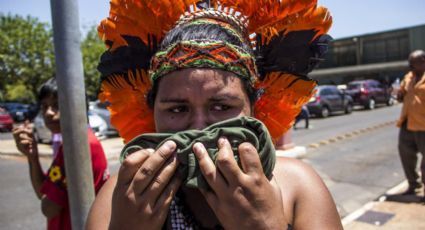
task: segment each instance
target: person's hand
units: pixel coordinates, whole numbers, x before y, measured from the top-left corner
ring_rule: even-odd
[[[124,161],[119,171],[117,183],[113,193],[110,229],[161,229],[165,222],[171,202],[181,183],[181,179],[175,174],[178,164],[175,153],[176,143],[169,141],[164,144],[156,151],[149,149],[142,150],[131,154]]]
[[[273,178],[270,182],[264,174],[257,150],[250,143],[243,143],[238,148],[242,168],[241,170],[236,161],[229,141],[225,138],[221,138],[218,142],[219,150],[215,166],[202,143],[196,143],[193,148],[200,165],[201,172],[212,189],[212,191],[201,190],[208,203],[225,229],[286,229],[287,223],[285,219],[281,194],[279,187]]]
[[[32,127],[28,121],[27,120],[24,124],[13,129],[13,135],[18,150],[30,159],[34,159],[38,158],[38,147],[33,134],[33,130]]]

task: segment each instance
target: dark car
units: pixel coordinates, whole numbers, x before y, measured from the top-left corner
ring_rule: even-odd
[[[345,92],[350,95],[353,99],[355,105],[360,105],[367,109],[374,109],[377,104],[385,104],[389,105],[389,106],[393,104],[393,99],[391,95],[391,91],[392,91],[391,87],[386,86],[375,80],[362,80],[360,81],[353,81],[347,84],[347,89]]]
[[[12,131],[13,127],[13,120],[9,113],[4,109],[0,107],[0,131],[8,131],[8,132]]]
[[[308,111],[309,109],[310,114],[322,117],[328,117],[331,113],[336,112],[343,112],[347,114],[351,113],[353,109],[353,99],[348,95],[339,90],[336,86],[327,85],[317,86],[317,91],[315,95],[311,99],[307,105]]]
[[[29,118],[31,112],[30,110],[30,106],[26,104],[11,102],[7,103],[3,103],[2,105],[8,112],[12,117],[15,122],[21,122]]]

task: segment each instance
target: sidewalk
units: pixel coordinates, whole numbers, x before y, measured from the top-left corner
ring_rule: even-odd
[[[343,219],[344,229],[349,230],[402,230],[406,229],[413,230],[420,230],[425,229],[425,203],[421,203],[420,200],[423,194],[407,196],[397,195],[404,191],[407,187],[407,183],[404,182],[387,192],[387,194],[378,199],[378,201],[371,202],[367,204],[361,209],[354,212]]]
[[[111,138],[107,139],[101,140],[101,143],[108,161],[118,160],[121,151],[124,145],[121,138]],[[23,156],[17,149],[15,143],[13,139],[9,140],[0,140],[0,155],[13,156]],[[39,152],[40,157],[51,158],[53,151],[51,145],[43,144],[38,144]]]

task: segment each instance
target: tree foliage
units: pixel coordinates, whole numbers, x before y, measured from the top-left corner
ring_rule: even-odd
[[[81,43],[81,47],[83,58],[84,73],[85,79],[86,92],[90,99],[93,99],[97,97],[97,93],[100,83],[100,74],[97,69],[98,64],[100,59],[100,57],[105,50],[105,46],[98,36],[96,27],[94,25],[88,32],[85,38]]]
[[[17,88],[13,86],[23,86],[28,90],[30,95],[28,100],[28,94],[22,96],[22,101],[33,100],[36,94],[38,86],[53,75],[54,69],[54,53],[51,27],[47,24],[39,22],[36,18],[28,17],[24,18],[20,16],[0,15],[0,77],[1,81],[0,88],[6,100],[9,99],[10,93],[6,92],[7,89],[11,90]]]
[[[6,15],[0,14],[0,100],[9,101],[35,102],[37,91],[41,84],[54,75],[55,71],[55,63],[52,27],[48,24],[40,22],[35,18],[29,16],[25,18],[17,15]],[[99,79],[100,75],[97,70],[97,66],[101,55],[105,50],[105,46],[100,40],[97,35],[96,27],[92,26],[84,38],[81,43],[84,71],[86,91],[88,96],[92,99],[96,98],[99,85]]]

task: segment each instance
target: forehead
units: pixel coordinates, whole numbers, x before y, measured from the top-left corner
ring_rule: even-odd
[[[425,62],[425,57],[421,55],[419,56],[414,56],[409,58],[409,63],[412,64],[419,64]]]
[[[57,102],[58,99],[56,94],[48,94],[42,98],[40,102],[42,104],[51,104]]]
[[[226,71],[211,69],[183,69],[185,70],[176,71],[162,77],[160,80],[158,88],[158,97],[169,96],[178,96],[182,94],[189,94],[201,96],[207,94],[217,94],[223,92],[238,95],[245,96],[245,92],[242,81],[241,79],[232,73]]]

